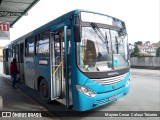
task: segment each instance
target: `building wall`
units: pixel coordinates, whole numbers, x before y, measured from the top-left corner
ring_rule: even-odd
[[[160,44],[158,43],[152,43],[154,44],[147,43],[146,45],[146,43],[142,45],[138,45],[138,47],[140,51],[140,52],[145,53],[147,53],[153,56],[156,56],[156,52],[158,48],[159,46],[160,48]],[[148,42],[149,42],[149,41],[148,40]]]
[[[144,67],[153,68],[160,68],[160,57],[132,57],[131,60],[131,67],[137,67],[146,68]]]

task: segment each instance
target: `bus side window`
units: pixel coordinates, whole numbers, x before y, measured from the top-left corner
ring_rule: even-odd
[[[25,56],[27,57],[34,56],[34,47],[35,46],[34,42],[35,44],[34,39],[35,41],[34,37],[29,37],[31,38],[27,38],[25,42]]]
[[[13,56],[12,48],[10,47],[9,46],[7,53],[8,51],[8,58],[12,58]]]
[[[36,38],[36,55],[40,55],[49,56],[49,43],[50,31],[45,31],[45,32],[38,34]]]
[[[21,43],[20,46],[20,63],[23,63],[24,61],[23,56],[24,52],[23,54],[24,50],[24,43]]]
[[[19,45],[15,45],[14,47],[13,45],[13,57],[17,59],[17,62],[19,62]]]

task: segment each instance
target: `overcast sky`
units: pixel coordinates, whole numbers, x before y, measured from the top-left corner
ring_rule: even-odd
[[[62,15],[63,14],[75,9],[81,9],[93,11],[98,12],[112,16],[122,20],[126,23],[126,26],[128,34],[128,38],[130,43],[133,43],[137,41],[142,41],[143,43],[146,41],[151,41],[151,43],[157,42],[160,41],[160,0],[41,0],[28,12],[28,16],[25,16],[20,19],[10,30],[10,40],[0,40],[0,46],[4,46],[13,40],[27,33],[48,22]]]

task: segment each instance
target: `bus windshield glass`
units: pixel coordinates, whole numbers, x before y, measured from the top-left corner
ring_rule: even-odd
[[[81,42],[78,42],[77,45],[77,59],[78,67],[84,72],[96,72],[107,71],[115,69],[127,68],[129,66],[128,62],[127,47],[127,34],[121,34],[121,32],[116,30],[112,30],[103,28],[98,28],[98,26],[94,23],[90,23],[90,26],[84,27],[82,27],[82,35]]]

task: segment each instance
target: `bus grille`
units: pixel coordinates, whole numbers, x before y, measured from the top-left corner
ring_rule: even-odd
[[[126,75],[128,73],[124,74],[114,77],[107,78],[99,79],[92,79],[93,81],[98,83],[102,85],[106,85],[111,84],[122,81]]]

